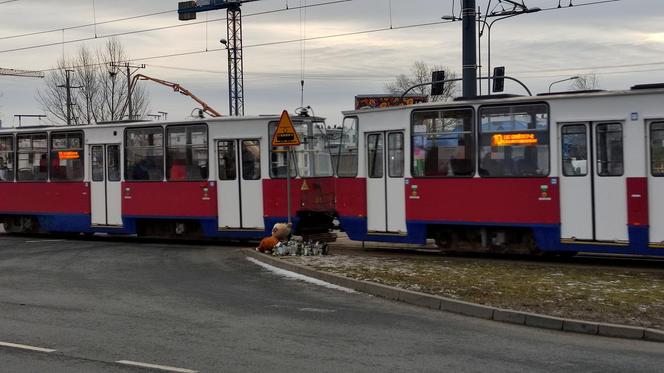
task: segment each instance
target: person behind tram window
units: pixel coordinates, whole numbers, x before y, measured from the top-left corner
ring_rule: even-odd
[[[5,158],[0,157],[0,181],[10,181],[10,171],[4,159]]]
[[[490,177],[491,176],[499,176],[497,172],[496,172],[499,166],[496,161],[493,157],[493,153],[492,150],[488,150],[483,157],[480,164],[480,168],[479,172],[480,176]]]
[[[48,163],[47,156],[46,154],[42,154],[40,158],[39,167],[39,172],[36,178],[34,179],[39,180],[46,180],[48,172]]]
[[[524,153],[523,158],[519,162],[519,170],[518,175],[523,176],[534,176],[538,174],[538,154],[536,146],[527,146],[523,149]]]
[[[132,179],[135,180],[149,180],[149,174],[147,165],[147,161],[145,159],[141,159],[139,162],[134,165],[132,172]]]
[[[169,180],[174,181],[181,181],[187,179],[187,171],[186,166],[181,159],[175,159],[172,164],[170,170],[170,176]]]
[[[60,165],[60,161],[59,156],[52,156],[51,163],[51,173],[52,171],[51,179],[54,180],[61,180],[65,179],[66,175],[65,173],[66,169],[65,167],[61,167]]]

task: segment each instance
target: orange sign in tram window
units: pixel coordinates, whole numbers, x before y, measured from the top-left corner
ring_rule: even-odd
[[[79,152],[75,151],[61,151],[59,152],[58,153],[58,157],[60,160],[64,160],[79,159],[80,157]]]
[[[492,145],[497,147],[501,146],[522,145],[534,145],[538,143],[538,139],[536,138],[535,134],[495,134],[492,138]]]

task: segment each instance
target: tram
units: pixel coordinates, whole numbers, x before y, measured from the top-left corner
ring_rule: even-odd
[[[433,238],[443,250],[463,251],[573,254],[583,252],[655,256],[664,254],[664,85],[641,85],[622,91],[594,91],[545,94],[529,97],[504,95],[455,100],[447,103],[431,103],[345,112],[343,128],[347,142],[339,146],[336,163],[336,207],[341,227],[354,240],[422,244]]]
[[[128,122],[78,126],[35,127],[0,130],[0,220],[8,233],[46,232],[204,238],[259,239],[270,234],[273,223],[287,220],[286,187],[286,149],[271,147],[271,140],[280,116],[254,116],[175,122]],[[334,218],[334,179],[331,158],[325,145],[324,118],[302,115],[292,117],[295,127],[303,141],[302,145],[292,148],[292,208],[297,233],[315,234],[329,232]]]

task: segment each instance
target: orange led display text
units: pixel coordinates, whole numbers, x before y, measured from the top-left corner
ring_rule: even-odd
[[[536,138],[535,134],[495,134],[492,138],[492,146],[500,147],[500,146],[523,145],[534,145],[538,143],[538,139]]]
[[[61,151],[59,152],[58,153],[58,157],[60,160],[64,160],[79,159],[80,157],[79,153],[75,151]]]

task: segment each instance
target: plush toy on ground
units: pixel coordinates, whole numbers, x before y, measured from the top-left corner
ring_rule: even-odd
[[[256,250],[263,253],[272,253],[275,247],[282,242],[288,240],[291,232],[291,229],[289,225],[285,223],[278,223],[274,225],[272,231],[272,235],[263,239],[260,243]]]

